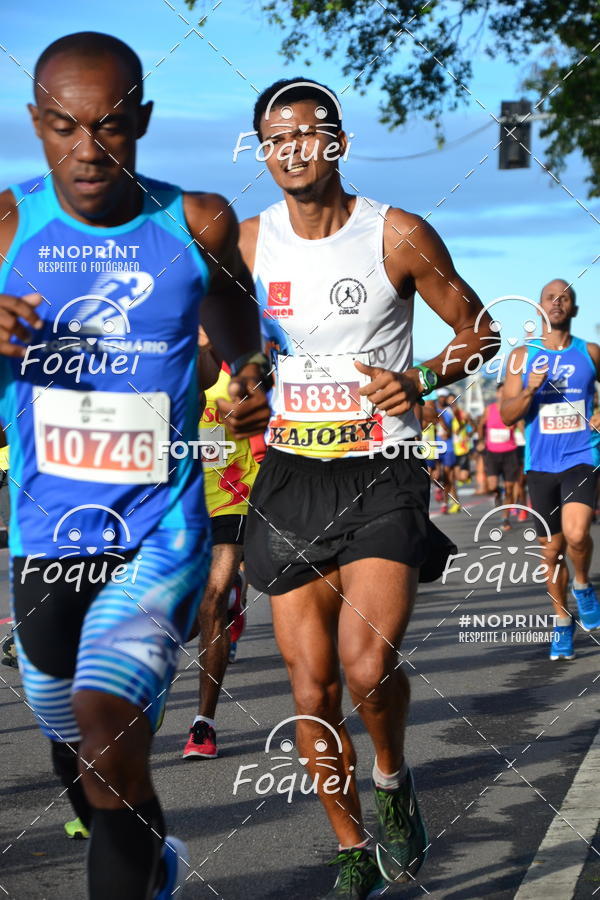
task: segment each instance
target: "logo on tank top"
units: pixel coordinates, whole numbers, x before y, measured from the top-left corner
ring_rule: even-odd
[[[134,274],[125,273],[102,275],[97,279],[85,301],[80,303],[69,323],[69,329],[82,335],[113,336],[122,336],[130,331],[128,316],[129,311],[149,298],[154,288],[154,279],[148,272],[138,272]]]
[[[551,381],[555,388],[560,389],[567,389],[569,380],[575,373],[575,366],[571,364],[563,364],[556,367],[556,372],[552,376]]]
[[[336,282],[331,290],[330,297],[330,303],[335,303],[338,307],[339,314],[358,314],[359,310],[360,304],[366,302],[367,297],[367,293],[363,284],[356,279],[352,278],[343,278]]]
[[[267,299],[268,309],[264,310],[263,316],[266,318],[288,317],[294,314],[293,310],[290,305],[291,301],[291,281],[269,282],[268,294]]]

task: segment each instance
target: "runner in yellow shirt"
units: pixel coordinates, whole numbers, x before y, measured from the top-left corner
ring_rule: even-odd
[[[206,401],[199,426],[199,440],[207,443],[203,448],[203,463],[206,506],[211,520],[213,545],[212,560],[208,581],[198,615],[197,628],[189,638],[199,635],[199,692],[198,713],[193,721],[183,753],[184,758],[215,758],[218,754],[216,737],[215,716],[220,690],[232,649],[241,631],[246,586],[243,574],[240,570],[249,495],[259,467],[253,456],[249,439],[235,440],[222,420],[217,402],[220,398],[229,400],[228,388],[230,377],[226,368],[217,357],[202,328],[200,338],[200,375],[203,385],[213,384],[204,390]]]

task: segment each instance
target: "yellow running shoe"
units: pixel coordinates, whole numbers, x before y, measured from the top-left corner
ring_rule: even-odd
[[[68,838],[75,840],[83,840],[89,838],[89,832],[78,817],[76,819],[66,822],[64,826],[65,832]]]
[[[456,502],[452,502],[449,506],[448,510],[449,514],[454,514],[458,513],[461,509],[461,505]]]

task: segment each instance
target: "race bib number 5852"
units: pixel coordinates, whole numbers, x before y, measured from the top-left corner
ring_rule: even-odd
[[[37,467],[40,472],[57,475],[74,480],[129,484],[163,483],[168,480],[168,456],[159,458],[158,447],[169,439],[170,398],[164,391],[144,394],[95,391],[89,392],[33,387],[33,403]]]
[[[539,415],[540,433],[545,434],[561,434],[578,432],[586,429],[585,410],[585,401],[579,401],[544,404],[540,406]]]

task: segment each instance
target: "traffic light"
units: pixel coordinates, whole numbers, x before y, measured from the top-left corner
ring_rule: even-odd
[[[507,169],[524,168],[530,166],[531,152],[527,152],[531,150],[531,103],[525,99],[518,101],[503,101],[501,105],[501,116],[499,154],[499,169]],[[526,121],[522,121],[526,117]]]

